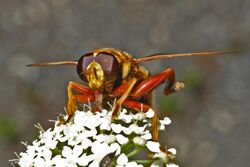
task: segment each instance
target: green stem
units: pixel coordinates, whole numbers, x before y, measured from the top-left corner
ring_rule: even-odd
[[[141,164],[151,164],[152,162],[152,160],[132,160],[135,162]]]
[[[134,145],[133,141],[132,143],[130,143],[126,145],[122,148],[122,152],[127,153],[125,152],[129,151]]]
[[[128,159],[129,158],[135,155],[141,151],[141,149],[136,149],[131,152],[127,154]]]

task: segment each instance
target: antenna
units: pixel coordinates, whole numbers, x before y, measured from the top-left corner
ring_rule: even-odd
[[[162,53],[164,54],[155,54],[141,58],[135,59],[136,63],[144,62],[147,61],[151,61],[161,59],[165,59],[179,57],[196,56],[203,56],[218,55],[222,55],[227,54],[238,53],[236,52],[231,51],[233,52],[228,51],[230,52],[204,52],[188,53],[180,53],[166,54]]]
[[[79,63],[76,61],[60,61],[56,62],[51,62],[45,63],[31,64],[25,65],[28,67],[36,67],[34,66],[41,67],[49,66],[64,65],[76,65]]]

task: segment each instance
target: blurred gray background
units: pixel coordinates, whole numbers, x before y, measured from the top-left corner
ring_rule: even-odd
[[[145,56],[153,53],[213,51],[241,50],[241,53],[219,57],[191,58],[182,58],[144,63],[153,75],[171,66],[176,70],[176,80],[185,82],[186,88],[178,93],[165,97],[162,92],[164,85],[157,89],[155,97],[158,111],[162,117],[168,115],[174,122],[161,135],[162,142],[178,149],[177,162],[183,167],[247,167],[250,163],[249,149],[250,145],[250,106],[249,102],[250,94],[249,87],[250,83],[249,68],[250,10],[250,0],[193,0],[187,1],[165,0],[152,1],[142,0],[111,1],[75,0],[0,0],[0,139],[0,166],[9,166],[8,159],[15,158],[14,152],[24,151],[25,147],[19,141],[26,141],[30,142],[36,138],[38,131],[34,128],[34,124],[40,122],[46,129],[54,125],[48,122],[48,119],[55,119],[57,112],[64,113],[64,107],[67,101],[66,90],[67,85],[70,80],[82,83],[76,74],[76,69],[72,67],[28,68],[24,66],[31,63],[64,60],[76,60],[83,54],[95,48],[104,47],[110,47],[119,48],[129,52],[137,57]]]

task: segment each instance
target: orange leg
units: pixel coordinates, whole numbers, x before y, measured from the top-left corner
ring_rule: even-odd
[[[77,105],[76,103],[77,101],[82,102],[95,101],[96,99],[96,93],[94,91],[87,87],[71,81],[68,86],[67,91],[68,89],[68,100],[67,107],[68,119],[64,122],[68,122],[72,117],[74,113],[77,109]],[[73,94],[73,90],[79,94]]]
[[[131,93],[131,97],[137,99],[148,94],[157,87],[165,81],[167,82],[167,84],[164,90],[165,95],[167,95],[176,91],[176,87],[175,76],[174,70],[171,68],[169,68],[160,73],[150,77],[146,79],[141,82],[135,87]],[[129,100],[125,100],[123,103],[123,105],[128,107],[129,108],[134,108],[138,110],[140,110],[141,107],[145,113],[150,107],[151,108],[149,105],[146,105],[136,101]],[[152,131],[154,141],[158,141],[158,118],[157,114],[154,109],[154,116],[152,120],[152,124],[153,132]],[[123,90],[121,89],[121,90],[116,92],[117,94],[121,92]],[[179,84],[180,88],[183,88],[180,86]]]
[[[115,89],[112,93],[114,95],[118,94],[117,92],[123,91],[123,92],[119,99],[117,100],[115,108],[112,114],[112,115],[114,118],[117,114],[118,110],[122,104],[126,99],[132,90],[134,86],[137,81],[137,79],[135,78],[133,78],[129,80],[123,84],[119,87]]]
[[[175,74],[173,69],[171,68],[169,68],[160,73],[150,77],[144,80],[139,84],[136,86],[132,93],[134,97],[140,97],[146,94],[147,94],[153,90],[161,84],[166,80],[167,85],[166,86],[164,90],[165,95],[167,95],[171,93],[175,92],[175,86],[174,88],[175,80]]]

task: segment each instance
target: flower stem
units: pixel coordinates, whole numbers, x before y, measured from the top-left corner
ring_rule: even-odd
[[[122,151],[126,153],[128,151],[134,146],[134,143],[132,142],[126,145],[122,148]]]
[[[127,154],[128,159],[129,158],[135,155],[141,151],[141,149],[134,149],[133,151]]]
[[[141,164],[151,164],[152,162],[152,160],[134,160],[134,162]]]

